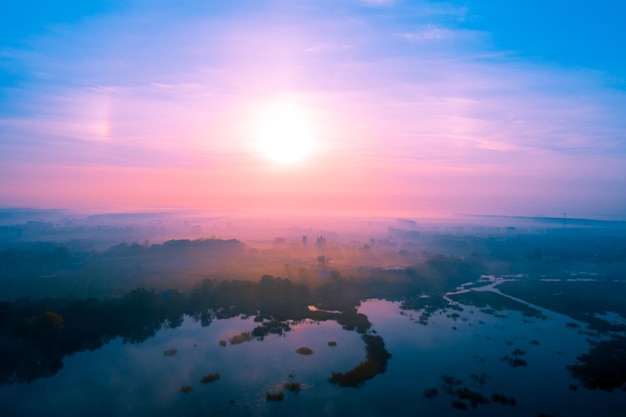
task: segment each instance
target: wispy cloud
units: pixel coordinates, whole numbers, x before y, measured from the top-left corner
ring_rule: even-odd
[[[319,53],[328,52],[345,51],[351,49],[353,45],[345,44],[332,44],[326,43],[328,44],[316,44],[312,46],[304,48],[304,52],[311,53]]]
[[[465,5],[424,2],[370,2],[371,8],[359,6],[359,2],[329,2],[304,2],[287,10],[256,5],[244,10],[232,5],[213,14],[181,13],[173,20],[155,6],[144,9],[139,5],[116,14],[94,16],[30,36],[21,48],[0,46],[3,68],[19,68],[22,75],[0,89],[0,163],[18,163],[63,167],[70,164],[126,169],[200,170],[218,166],[222,180],[231,183],[231,192],[244,194],[248,177],[265,178],[248,142],[251,106],[286,96],[301,103],[320,119],[320,156],[299,174],[314,189],[353,187],[383,195],[387,189],[366,186],[376,178],[390,178],[399,193],[410,193],[412,181],[427,184],[418,178],[446,178],[438,183],[442,188],[471,177],[489,193],[486,178],[497,173],[500,183],[492,189],[502,193],[508,183],[525,181],[520,171],[531,165],[536,172],[523,184],[530,190],[540,176],[556,188],[562,172],[573,174],[581,166],[593,180],[615,184],[622,176],[619,162],[626,160],[626,122],[621,111],[626,107],[626,94],[608,85],[604,74],[525,61],[511,52],[495,49],[490,34],[463,24],[472,15]],[[337,166],[320,177],[320,167]],[[338,179],[332,176],[351,175],[353,179]],[[295,179],[286,189],[296,190]]]
[[[409,41],[416,42],[424,42],[440,40],[445,39],[450,39],[454,37],[454,32],[445,28],[437,26],[431,25],[426,25],[421,31],[409,33],[403,33],[399,35],[401,37]]]
[[[361,3],[374,6],[391,6],[397,3],[397,0],[359,0]]]

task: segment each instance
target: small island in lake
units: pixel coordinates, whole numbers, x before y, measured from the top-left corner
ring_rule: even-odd
[[[208,374],[202,377],[201,382],[204,384],[214,382],[220,379],[220,374],[218,373],[211,373],[213,374]]]
[[[296,351],[298,354],[305,355],[311,355],[314,353],[312,349],[307,347],[301,347],[296,350]]]

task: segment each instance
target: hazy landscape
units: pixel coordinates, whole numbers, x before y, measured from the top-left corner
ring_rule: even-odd
[[[626,1],[509,0],[503,3],[460,0],[88,0],[0,0],[0,417],[328,416],[626,417],[626,43]]]
[[[465,411],[479,415],[620,416],[626,403],[626,222],[573,219],[482,217],[418,222],[411,219],[327,219],[337,230],[277,220],[267,229],[268,220],[242,216],[188,216],[179,213],[123,214],[80,217],[67,212],[25,211],[4,209],[0,229],[1,288],[0,403],[4,415],[128,415],[170,415],[174,413],[221,415],[331,415],[347,414],[444,415]]]

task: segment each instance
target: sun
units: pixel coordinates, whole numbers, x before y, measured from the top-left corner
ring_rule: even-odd
[[[263,106],[256,124],[254,133],[258,152],[263,157],[278,164],[288,165],[297,163],[311,156],[315,150],[315,126],[310,117],[304,109],[292,102],[282,101],[267,104]]]

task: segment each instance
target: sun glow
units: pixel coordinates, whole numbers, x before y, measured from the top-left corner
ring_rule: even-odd
[[[279,164],[292,164],[301,161],[310,156],[315,152],[316,141],[315,126],[305,110],[291,102],[277,102],[265,106],[261,112],[254,133],[258,152],[261,156]]]

